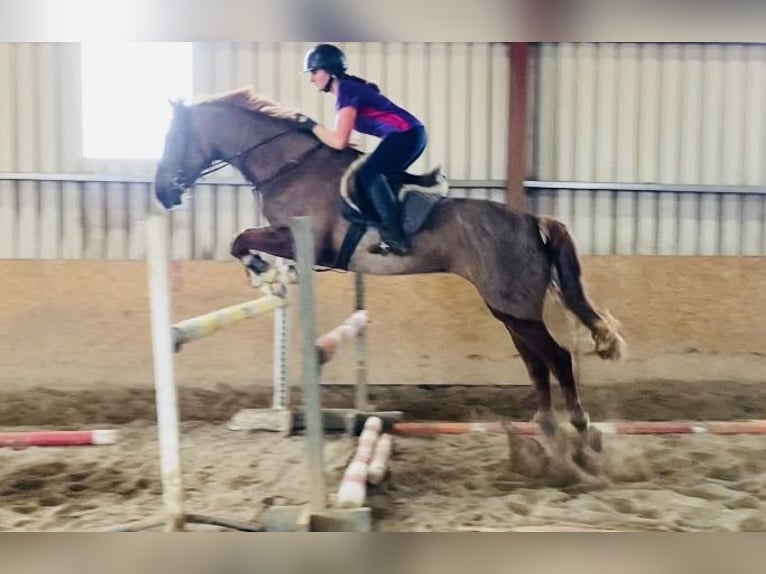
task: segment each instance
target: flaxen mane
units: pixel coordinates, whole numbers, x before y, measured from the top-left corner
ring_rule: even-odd
[[[215,96],[208,97],[197,102],[199,104],[222,104],[235,106],[245,110],[259,112],[276,119],[280,119],[295,120],[298,113],[298,111],[279,104],[262,95],[257,93],[250,87],[245,87],[234,90]]]

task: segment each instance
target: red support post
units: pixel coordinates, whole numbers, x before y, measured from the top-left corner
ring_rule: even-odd
[[[527,104],[528,82],[528,43],[520,42],[510,42],[508,46],[510,72],[509,101],[509,122],[507,176],[507,187],[506,192],[507,204],[510,208],[520,211],[526,211],[527,205],[524,183],[527,176],[527,144],[528,108]]]

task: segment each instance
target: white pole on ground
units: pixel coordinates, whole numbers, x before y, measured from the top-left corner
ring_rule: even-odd
[[[288,307],[281,307],[275,310],[274,317],[274,342],[273,365],[273,395],[272,408],[277,409],[286,409],[290,407],[289,384],[287,378],[287,352],[289,337],[289,314]],[[284,267],[288,264],[282,259],[278,257],[275,261],[275,265],[279,267]]]
[[[368,410],[367,373],[367,359],[366,328],[358,333],[355,339],[356,370],[355,405],[356,410],[364,412]],[[360,311],[366,309],[365,304],[364,282],[363,275],[359,273],[355,273],[355,311]]]
[[[167,236],[168,230],[167,214],[150,214],[145,221],[146,229],[148,274],[150,297],[155,390],[160,458],[166,531],[182,530],[184,521],[183,492],[181,479],[178,405],[174,376],[173,355],[174,349],[171,314],[172,304],[170,291],[168,265],[169,253]]]
[[[382,430],[382,420],[377,417],[370,417],[366,421],[358,440],[356,452],[345,471],[337,492],[335,503],[338,508],[356,508],[364,506],[367,488],[369,466],[373,458],[378,440]]]
[[[310,504],[312,514],[326,510],[325,491],[325,483],[323,471],[323,427],[320,400],[319,377],[319,360],[316,345],[316,334],[313,266],[315,261],[314,242],[311,226],[311,218],[306,216],[293,218],[291,225],[296,247],[297,265],[300,296],[300,310],[302,330],[302,353],[303,397],[309,468]]]

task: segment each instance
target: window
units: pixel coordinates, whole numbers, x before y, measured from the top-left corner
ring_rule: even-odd
[[[94,43],[81,44],[83,131],[83,153],[86,158],[107,159],[158,159],[161,155],[172,109],[167,100],[177,98],[189,99],[192,94],[192,46],[187,43]]]

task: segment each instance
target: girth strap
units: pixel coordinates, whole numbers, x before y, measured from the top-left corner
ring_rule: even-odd
[[[352,222],[345,236],[335,263],[335,267],[343,270],[347,270],[351,257],[365,233],[368,225],[356,222]]]

